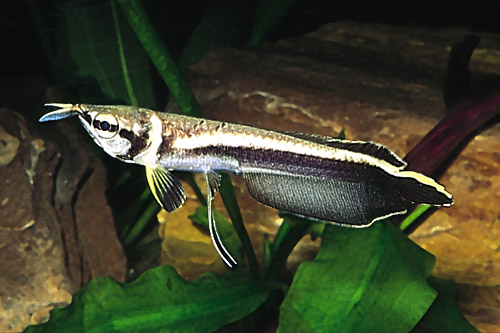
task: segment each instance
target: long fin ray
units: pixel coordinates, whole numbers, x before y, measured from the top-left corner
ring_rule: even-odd
[[[185,200],[185,195],[182,186],[170,172],[164,168],[160,167],[150,168],[152,167],[146,167],[146,176],[152,193],[157,201],[166,211],[171,212],[182,206]]]
[[[214,218],[213,209],[213,199],[215,195],[218,190],[220,182],[220,175],[213,171],[207,171],[205,174],[207,189],[207,203],[210,235],[214,245],[221,258],[224,262],[229,268],[234,268],[237,264],[237,262],[225,247],[222,242],[217,231],[216,223]]]

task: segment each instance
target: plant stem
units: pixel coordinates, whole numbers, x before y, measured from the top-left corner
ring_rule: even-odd
[[[282,240],[280,245],[274,254],[266,274],[266,278],[273,279],[278,279],[285,265],[287,259],[293,249],[296,245],[303,237],[306,233],[310,225],[305,221],[301,221],[297,223],[290,224],[290,228],[285,228],[286,235],[282,236]],[[295,219],[301,219],[298,217],[292,217]],[[283,223],[289,223],[284,221]]]
[[[145,204],[149,199],[152,196],[149,188],[146,188],[133,203],[122,210],[120,210],[120,214],[118,216],[118,220],[125,220],[129,222],[121,228],[119,235],[119,239],[125,239],[135,224],[136,223],[132,223],[132,218],[139,215],[140,210]],[[142,211],[141,216],[145,213]]]
[[[111,5],[113,20],[115,28],[116,36],[120,58],[120,61],[125,84],[130,101],[131,105],[135,106],[139,106],[137,98],[133,89],[130,77],[128,72],[128,68],[124,51],[124,48],[118,18],[116,7],[115,0],[111,0]]]
[[[271,255],[274,255],[280,247],[282,243],[285,239],[288,233],[292,227],[290,223],[289,223],[284,220],[282,224],[280,226],[275,236],[271,246]]]
[[[124,238],[123,243],[125,247],[129,247],[136,243],[139,237],[148,224],[152,219],[156,215],[157,215],[160,209],[160,208],[155,200],[147,207],[137,222],[133,226]]]
[[[146,13],[138,0],[118,0],[119,3],[132,28],[170,91],[182,110],[183,114],[196,117],[202,117],[201,108],[187,83],[182,76],[170,54]]]
[[[249,264],[250,271],[253,277],[257,279],[260,278],[260,273],[259,268],[254,250],[243,222],[241,214],[234,190],[230,178],[228,174],[222,174],[220,189],[221,188],[220,193],[227,211],[230,217],[236,232],[241,241],[244,252],[245,251]]]
[[[400,228],[403,231],[409,227],[418,218],[430,208],[433,207],[430,205],[420,205],[414,209],[401,223]]]
[[[182,173],[183,178],[189,185],[195,193],[196,196],[198,200],[202,206],[207,206],[206,198],[205,197],[201,191],[201,190],[196,182],[192,173]]]

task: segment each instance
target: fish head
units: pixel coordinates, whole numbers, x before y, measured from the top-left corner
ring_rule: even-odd
[[[125,162],[133,162],[142,152],[146,150],[150,144],[152,136],[152,128],[150,120],[154,113],[153,111],[146,109],[128,106],[106,105],[74,104],[66,104],[52,103],[45,106],[58,107],[59,109],[48,113],[40,118],[40,122],[60,120],[68,117],[77,116],[85,129],[95,142],[99,146],[108,154]]]

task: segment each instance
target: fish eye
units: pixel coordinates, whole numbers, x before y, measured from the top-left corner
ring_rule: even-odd
[[[106,131],[110,130],[110,124],[106,121],[102,121],[100,124],[100,129],[104,131]]]
[[[116,117],[110,113],[105,114],[99,114],[93,119],[92,125],[96,131],[99,137],[107,139],[114,137],[118,131],[118,121]]]

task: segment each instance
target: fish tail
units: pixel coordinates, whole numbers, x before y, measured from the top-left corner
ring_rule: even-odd
[[[398,173],[399,180],[398,187],[400,194],[405,200],[413,203],[434,205],[441,206],[450,206],[453,204],[452,195],[445,190],[444,186],[438,183],[431,178],[419,173],[411,171],[402,171]]]

